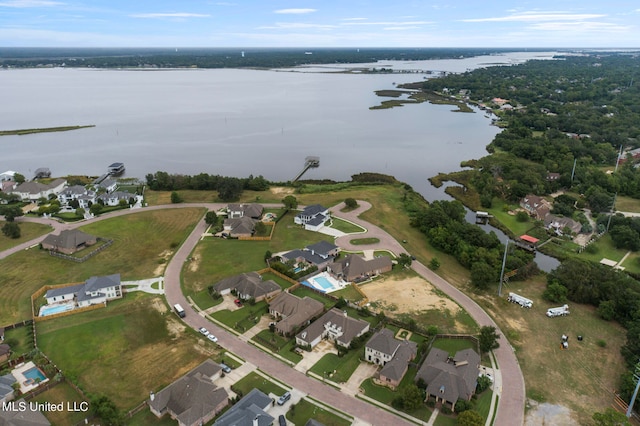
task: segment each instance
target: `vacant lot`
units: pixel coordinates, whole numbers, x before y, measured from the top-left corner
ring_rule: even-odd
[[[111,302],[107,308],[37,323],[38,346],[64,373],[69,379],[77,381],[83,389],[93,394],[106,394],[121,409],[130,409],[146,398],[151,390],[158,391],[203,361],[209,356],[217,353],[216,347],[186,328],[167,307],[162,298],[140,293],[131,293],[122,300]]]
[[[0,324],[8,324],[31,317],[30,295],[45,284],[59,284],[83,281],[92,276],[120,273],[123,280],[141,279],[162,275],[166,261],[180,243],[184,240],[195,224],[203,215],[204,209],[187,208],[155,211],[145,211],[89,224],[80,228],[83,232],[115,240],[112,246],[83,263],[77,263],[50,256],[44,251],[36,248],[26,251],[22,251],[0,261]]]
[[[38,237],[38,236],[46,234],[52,230],[50,226],[37,223],[25,222],[18,222],[21,234],[20,238],[14,239],[8,237],[1,233],[0,234],[0,251],[3,251]],[[0,228],[2,228],[6,222],[0,220]]]
[[[625,370],[624,362],[620,354],[620,347],[625,341],[625,330],[616,323],[603,321],[596,316],[594,308],[569,302],[571,314],[567,317],[547,318],[544,312],[553,305],[543,300],[541,295],[545,288],[545,278],[541,276],[526,283],[512,283],[506,291],[513,291],[534,301],[533,309],[525,309],[492,295],[479,298],[478,302],[494,317],[514,347],[524,374],[528,397],[538,401],[564,405],[572,410],[580,424],[588,424],[594,411],[602,411],[611,404],[620,374]],[[562,334],[569,336],[569,350],[561,350],[560,343]],[[577,342],[577,334],[585,337],[582,342]],[[599,339],[607,345],[601,348],[598,344]]]

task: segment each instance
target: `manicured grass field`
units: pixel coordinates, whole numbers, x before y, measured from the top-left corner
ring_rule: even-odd
[[[33,401],[38,403],[47,402],[54,404],[63,403],[64,410],[60,411],[47,411],[42,412],[52,425],[74,425],[80,422],[86,417],[91,414],[91,411],[84,413],[81,411],[75,411],[67,410],[67,404],[73,406],[74,402],[78,408],[82,402],[88,402],[74,389],[68,383],[60,383],[46,391],[35,397]]]
[[[148,407],[139,412],[130,419],[127,419],[127,426],[173,426],[177,425],[176,420],[171,419],[170,415],[166,414],[159,419],[152,413]]]
[[[15,222],[19,225],[21,236],[16,239],[10,238],[1,233],[0,234],[0,251],[6,250],[50,232],[53,230],[50,226],[37,223],[25,222]],[[2,228],[6,222],[0,220],[0,228]]]
[[[455,339],[439,338],[433,341],[433,348],[437,348],[443,350],[447,352],[452,356],[454,356],[456,352],[466,349],[472,349],[477,352],[478,350],[477,346],[470,340],[464,339]]]
[[[34,346],[32,328],[31,324],[16,328],[5,330],[5,342],[11,346],[12,353],[11,357],[16,358],[33,350]]]
[[[343,356],[339,358],[336,354],[330,353],[325,355],[315,364],[311,367],[310,371],[321,377],[326,377],[327,379],[337,383],[346,383],[360,363],[359,357],[362,353],[362,349],[358,350],[350,350]]]
[[[357,290],[352,287],[354,286],[349,285],[343,289],[330,293],[334,296],[339,298],[341,297],[349,301],[353,302],[357,302],[363,299],[363,297]]]
[[[334,304],[337,302],[327,297],[313,291],[307,287],[302,285],[297,288],[290,293],[302,298],[306,296],[319,301],[324,304],[326,310],[336,305]]]
[[[493,198],[492,207],[486,210],[496,219],[510,230],[515,236],[519,236],[528,233],[526,232],[534,226],[534,222],[530,218],[523,222],[518,221],[515,215],[510,214],[506,211],[504,211],[505,206],[512,211],[520,207],[517,205],[510,205],[497,198]]]
[[[369,237],[371,238],[364,238],[354,239],[350,240],[350,243],[356,245],[367,245],[376,244],[380,242],[379,238],[375,238]]]
[[[596,242],[591,244],[590,248],[583,251],[578,257],[597,263],[599,263],[602,258],[606,258],[617,262],[621,260],[628,251],[629,250],[615,248],[609,234],[606,234]],[[595,251],[592,253],[589,251]]]
[[[265,301],[261,301],[252,306],[246,303],[242,308],[231,311],[227,309],[220,310],[212,313],[211,316],[230,327],[241,332],[247,331],[257,323],[262,315],[267,313],[266,309],[267,305]]]
[[[256,388],[268,395],[272,393],[275,395],[280,396],[287,391],[279,385],[269,379],[262,376],[255,372],[251,372],[233,385],[233,389],[240,392],[244,395],[248,394],[252,389]]]
[[[37,323],[38,346],[63,372],[68,379],[77,381],[83,389],[93,394],[105,394],[121,409],[130,409],[146,398],[151,390],[158,391],[206,359],[206,352],[213,353],[214,346],[205,341],[201,349],[197,349],[198,338],[194,332],[184,332],[184,326],[168,309],[163,299],[159,297],[140,293],[131,293],[121,300],[110,302],[106,308]]]
[[[312,403],[305,399],[301,399],[295,406],[294,410],[289,410],[286,415],[287,419],[297,425],[305,425],[311,418],[327,426],[349,426],[352,422],[343,418]]]
[[[288,339],[281,336],[276,333],[272,333],[268,328],[260,331],[257,335],[263,339],[280,348],[276,353],[277,353],[284,358],[289,360],[296,364],[302,360],[302,356],[295,353],[291,350],[295,347],[295,339],[291,338]],[[254,337],[252,340],[261,345],[266,346],[263,342]],[[276,348],[268,348],[272,350]]]
[[[167,258],[175,249],[171,245],[181,243],[204,213],[204,209],[187,208],[152,211],[142,210],[138,213],[92,223],[81,227],[81,230],[90,234],[115,240],[113,245],[85,262],[77,263],[50,256],[44,250],[34,249],[19,252],[0,261],[0,324],[9,324],[31,317],[30,296],[38,289],[47,284],[60,284],[84,281],[92,276],[120,273],[122,280],[142,279],[160,275],[165,271],[158,261]]]
[[[332,222],[331,227],[348,234],[356,233],[360,233],[366,230],[361,227],[352,223],[336,217],[332,217]]]

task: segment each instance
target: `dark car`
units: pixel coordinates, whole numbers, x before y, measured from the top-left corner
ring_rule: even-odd
[[[278,422],[279,422],[279,426],[287,426],[287,422],[284,415],[279,415]]]

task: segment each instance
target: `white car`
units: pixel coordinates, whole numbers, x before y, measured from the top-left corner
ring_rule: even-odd
[[[199,332],[205,336],[208,336],[210,334],[208,330],[206,328],[202,327],[200,329],[199,327]]]
[[[214,342],[214,343],[218,341],[217,337],[212,334],[208,334],[207,337],[210,341]]]

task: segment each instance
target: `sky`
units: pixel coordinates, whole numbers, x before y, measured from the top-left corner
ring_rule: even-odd
[[[566,0],[510,1],[490,0],[223,0],[0,0],[0,46],[5,47],[508,47],[640,48],[640,1]]]

